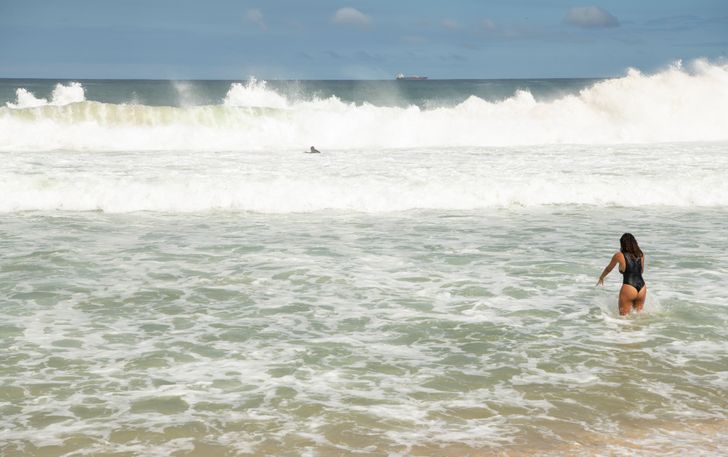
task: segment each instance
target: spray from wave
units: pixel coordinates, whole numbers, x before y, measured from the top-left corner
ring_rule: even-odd
[[[230,107],[267,108],[271,108],[284,109],[289,108],[289,101],[283,96],[266,88],[266,82],[251,78],[247,84],[233,83],[226,95],[223,104]]]
[[[77,82],[72,82],[66,85],[59,83],[56,85],[52,93],[50,102],[44,98],[37,98],[30,92],[23,88],[16,89],[16,103],[6,103],[6,107],[14,109],[32,108],[51,105],[54,106],[62,106],[74,103],[80,103],[85,101],[85,91],[81,84]]]
[[[133,104],[114,104],[86,101],[81,84],[57,85],[50,102],[37,98],[24,89],[18,89],[18,101],[0,109],[0,150],[93,150],[110,151],[187,150],[216,151],[292,150],[313,144],[329,150],[400,148],[479,147],[546,144],[603,144],[699,141],[720,141],[728,139],[728,65],[698,60],[685,69],[680,63],[650,76],[631,69],[624,77],[602,81],[580,92],[549,101],[537,101],[529,91],[519,91],[505,100],[493,102],[473,96],[454,107],[399,107],[346,103],[337,98],[289,99],[253,79],[246,84],[233,83],[221,104],[205,106],[156,107]]]

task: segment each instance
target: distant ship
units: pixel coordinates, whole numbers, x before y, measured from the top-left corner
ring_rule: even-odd
[[[396,75],[396,80],[426,80],[429,78],[425,76],[415,76],[417,75],[409,76],[405,76],[404,74],[400,73]]]

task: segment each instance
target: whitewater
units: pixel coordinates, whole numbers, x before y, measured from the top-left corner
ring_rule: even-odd
[[[7,101],[0,111],[0,149],[16,151],[50,150],[97,151],[277,151],[296,150],[314,141],[324,149],[475,147],[496,147],[547,144],[608,144],[728,140],[728,121],[724,111],[728,101],[728,67],[697,60],[688,71],[678,64],[660,73],[646,75],[631,69],[626,76],[599,82],[578,92],[546,100],[536,100],[527,87],[519,87],[509,96],[500,100],[489,100],[473,95],[453,106],[386,106],[370,104],[367,100],[343,101],[335,95],[324,98],[302,94],[292,99],[267,88],[265,82],[232,83],[224,99],[215,104],[200,106],[152,106],[136,103],[106,103],[85,99],[83,87],[77,82],[56,85],[49,100],[36,97],[25,88],[17,88],[16,101]],[[191,87],[179,84],[177,105]]]
[[[728,67],[724,62],[699,60],[648,72],[628,68],[622,76],[598,79],[403,81],[275,81],[0,80],[0,346],[0,455],[47,455],[252,455],[308,456],[361,455],[646,456],[723,455],[728,443],[728,287],[723,280],[728,272]],[[644,313],[621,318],[615,304],[622,278],[614,271],[603,289],[593,287],[624,232],[634,233],[646,255],[648,298]],[[313,144],[322,154],[303,154]]]
[[[194,89],[190,84],[175,84],[174,100],[164,106],[87,100],[83,86],[79,82],[57,83],[49,98],[37,97],[25,88],[16,88],[16,97],[0,109],[0,145],[5,165],[0,171],[0,211],[64,210],[112,212],[234,210],[278,213],[326,210],[348,210],[370,212],[416,209],[457,209],[564,204],[611,205],[725,206],[728,202],[728,186],[722,176],[726,166],[725,143],[728,139],[728,67],[697,61],[688,70],[677,64],[662,72],[646,76],[633,69],[624,77],[595,82],[573,93],[536,97],[520,82],[511,83],[515,92],[500,100],[490,100],[462,92],[461,99],[433,106],[427,99],[407,104],[402,95],[391,96],[399,105],[373,105],[365,99],[346,101],[334,95],[279,93],[258,81],[230,84],[219,104],[182,104]],[[312,143],[326,153],[319,159],[301,155]],[[616,175],[630,182],[629,186],[614,186]]]

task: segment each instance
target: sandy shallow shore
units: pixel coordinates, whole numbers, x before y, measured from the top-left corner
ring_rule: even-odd
[[[464,442],[456,443],[440,442],[404,447],[370,437],[357,436],[350,431],[342,431],[339,442],[318,443],[300,436],[268,441],[245,451],[246,444],[241,442],[218,443],[232,438],[234,432],[227,433],[227,437],[204,434],[202,427],[170,427],[159,433],[141,429],[112,432],[109,440],[105,442],[84,437],[72,437],[57,445],[35,446],[30,443],[17,443],[0,447],[0,453],[5,457],[36,456],[70,456],[91,455],[99,457],[155,456],[196,457],[310,456],[327,457],[352,455],[370,457],[380,456],[403,457],[407,456],[472,457],[522,457],[533,456],[554,457],[629,456],[722,456],[728,447],[728,420],[712,420],[710,421],[658,422],[649,427],[636,422],[617,429],[613,435],[585,431],[573,432],[555,430],[550,438],[537,433],[525,434],[511,444],[488,447],[473,447]],[[128,450],[138,444],[140,439],[151,445],[145,450]],[[88,448],[102,449],[106,451],[88,453]]]

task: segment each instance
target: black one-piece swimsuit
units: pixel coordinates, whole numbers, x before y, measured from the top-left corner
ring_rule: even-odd
[[[628,284],[634,287],[638,292],[646,285],[642,276],[642,268],[641,259],[625,253],[624,255],[626,266],[625,270],[623,272],[623,284]]]

